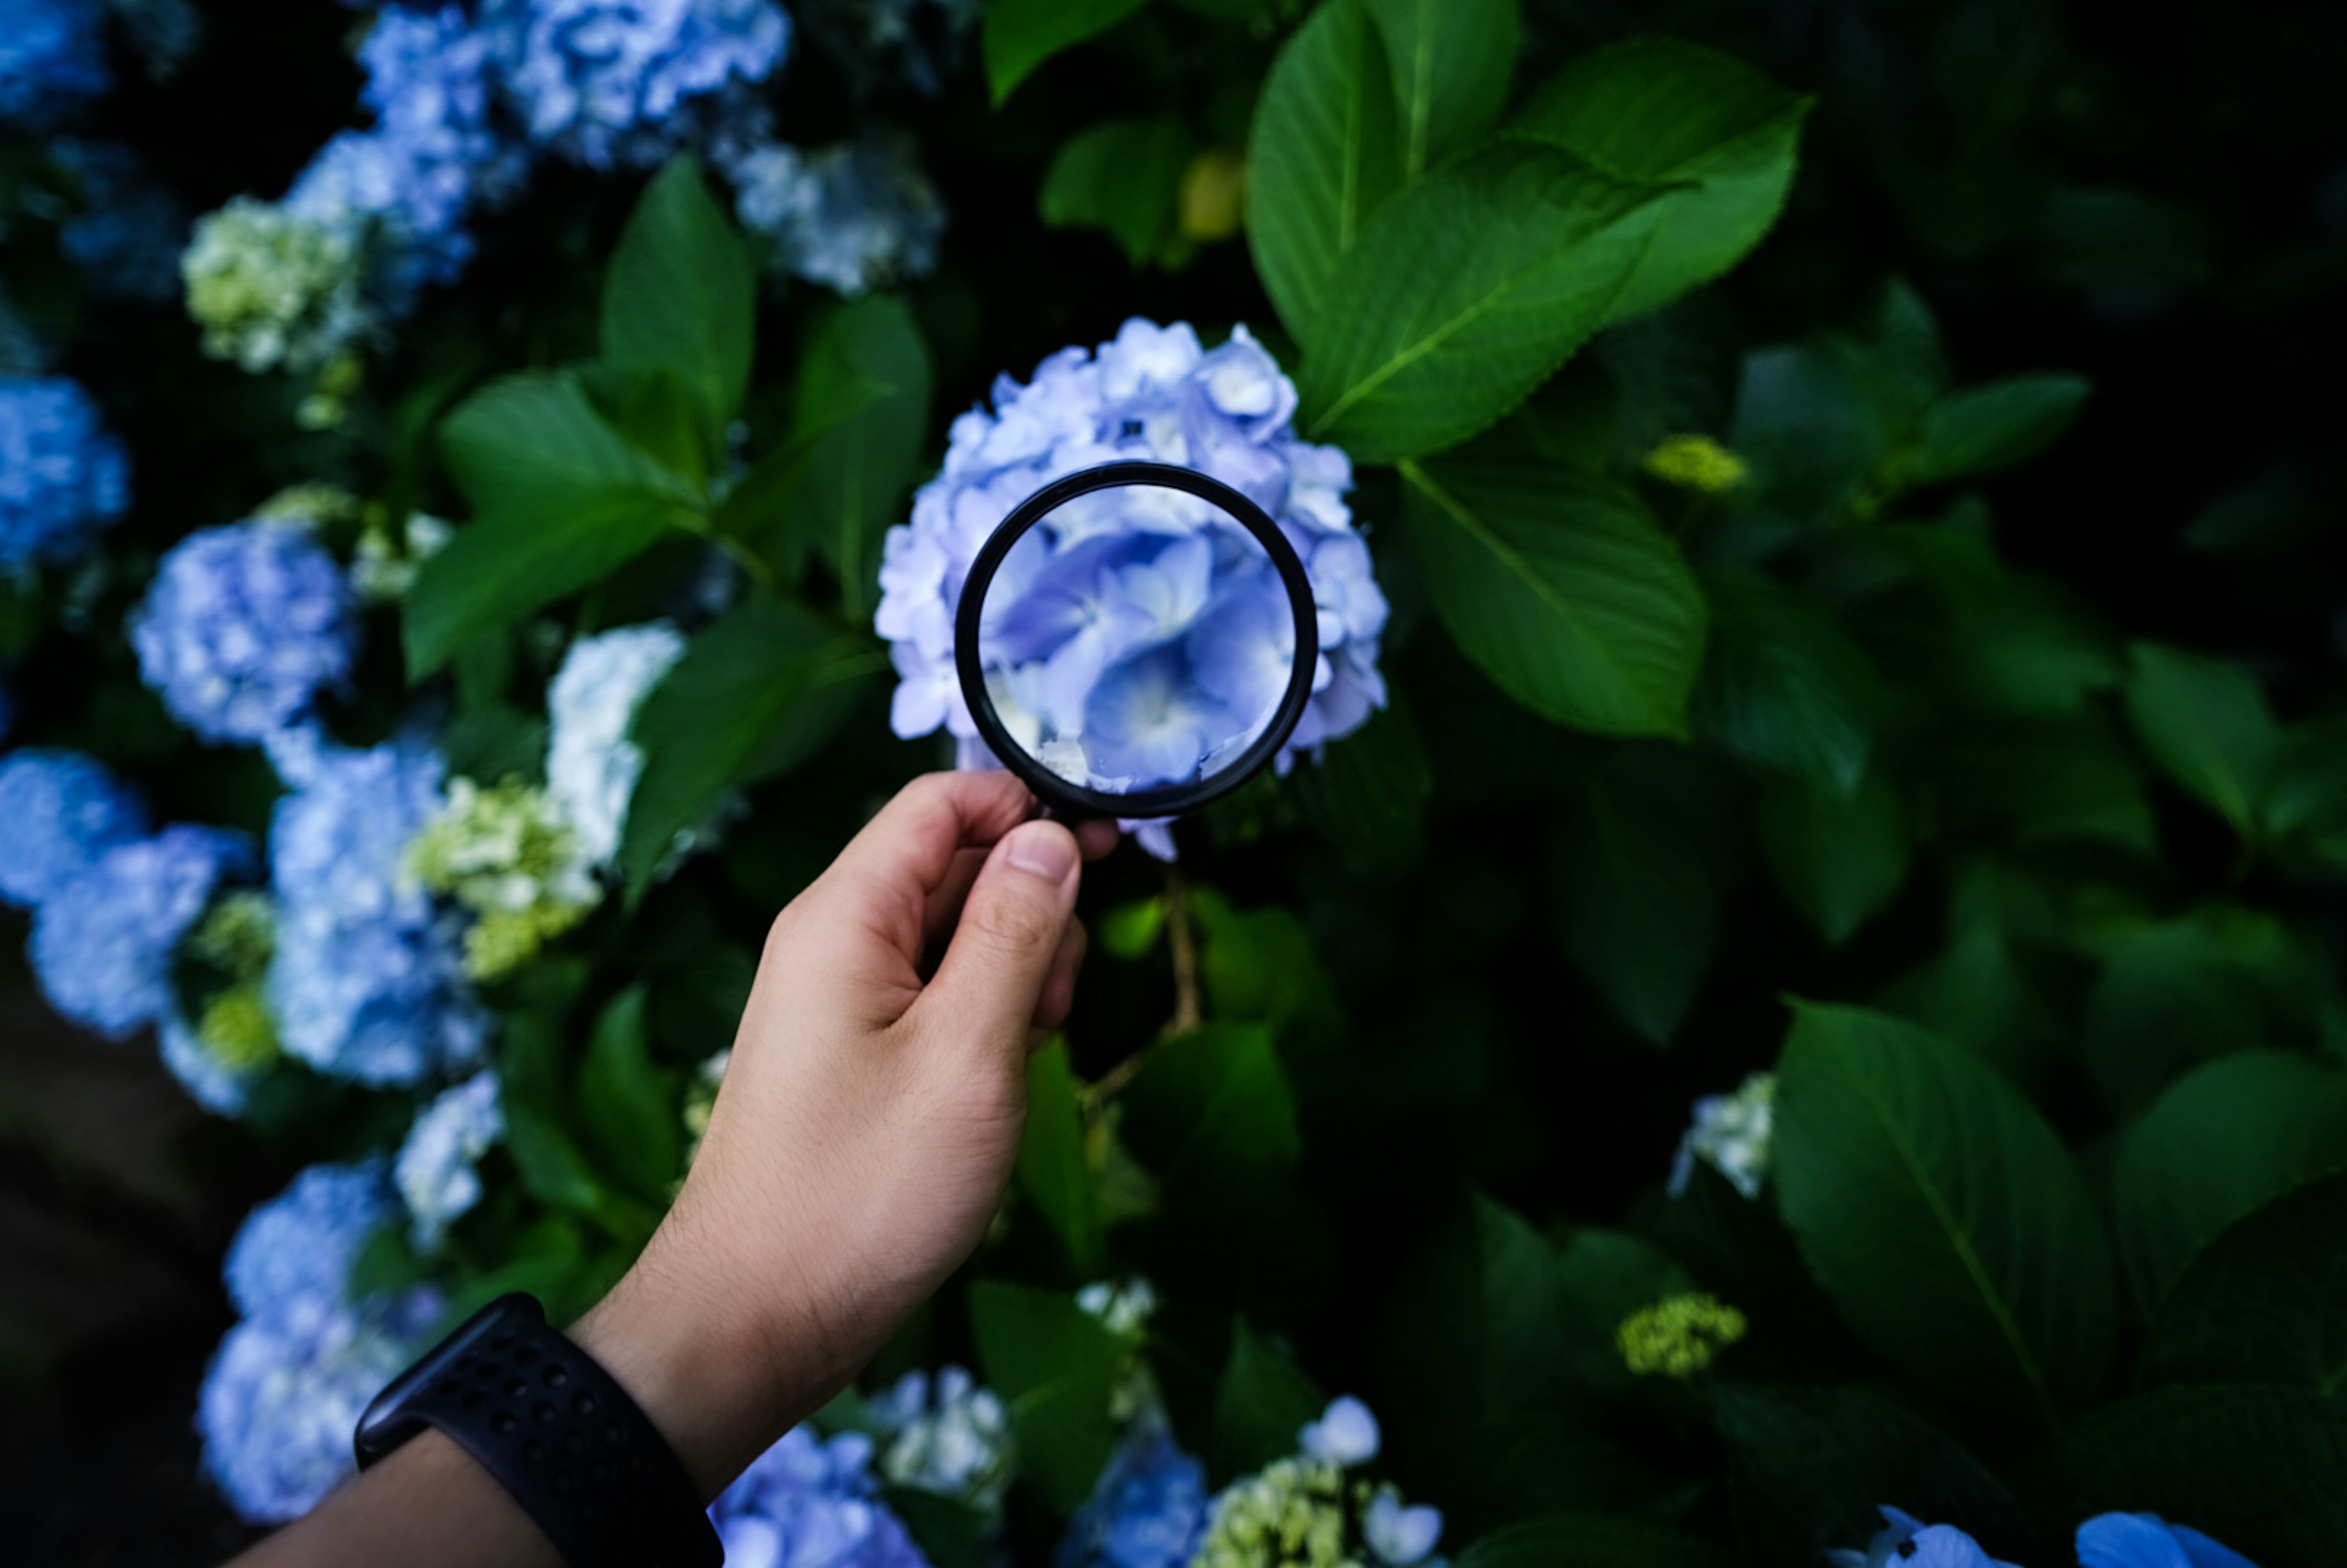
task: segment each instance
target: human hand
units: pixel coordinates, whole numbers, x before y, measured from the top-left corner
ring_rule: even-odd
[[[1024,1060],[1030,1042],[1067,1014],[1086,938],[1073,913],[1081,860],[1114,845],[1114,825],[1028,822],[1032,797],[1007,773],[928,774],[909,784],[774,922],[702,1148],[681,1195],[635,1268],[572,1332],[660,1424],[704,1491],[713,1493],[785,1430],[835,1392],[970,1252],[995,1214],[1016,1158],[1025,1113]]]

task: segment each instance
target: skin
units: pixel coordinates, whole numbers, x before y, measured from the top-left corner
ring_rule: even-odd
[[[569,1333],[624,1386],[667,1438],[705,1498],[712,1499],[784,1431],[834,1396],[973,1249],[997,1212],[1015,1162],[1025,1112],[1024,1056],[1068,1012],[1087,939],[1073,912],[1081,865],[1114,845],[1114,825],[1029,821],[1033,799],[1007,774],[929,774],[908,784],[774,921],[702,1147],[680,1196],[637,1264]],[[238,1559],[235,1567],[560,1564],[552,1546],[501,1488],[448,1438],[428,1430]]]

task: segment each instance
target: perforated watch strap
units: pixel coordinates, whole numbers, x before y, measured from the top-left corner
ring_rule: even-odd
[[[515,1293],[482,1309],[385,1389],[363,1415],[354,1440],[359,1466],[366,1469],[426,1427],[436,1427],[466,1450],[534,1519],[572,1568],[717,1568],[723,1551],[691,1482],[666,1441],[620,1386],[585,1353],[546,1322],[538,1300]]]

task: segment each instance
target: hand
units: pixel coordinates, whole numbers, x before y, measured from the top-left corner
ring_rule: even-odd
[[[1114,845],[1114,825],[1028,822],[1032,797],[1008,774],[928,774],[907,786],[774,923],[702,1146],[681,1195],[635,1268],[572,1332],[638,1399],[711,1495],[784,1431],[836,1391],[972,1250],[997,1212],[1018,1152],[1025,1111],[1024,1055],[1068,1011],[1087,938],[1073,913],[1081,864]]]

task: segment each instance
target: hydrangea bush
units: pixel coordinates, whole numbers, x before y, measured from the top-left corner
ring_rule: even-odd
[[[711,1509],[733,1563],[784,1568],[1501,1568],[1551,1563],[2290,1564],[2329,1561],[2347,1527],[2335,1288],[2347,1250],[2347,1010],[2331,911],[2347,861],[2342,732],[2308,682],[2116,630],[1999,549],[1997,520],[2089,391],[2052,370],[1964,380],[1923,288],[1814,260],[1833,185],[1788,205],[1816,105],[1742,55],[1646,30],[1608,42],[1514,0],[1061,7],[948,0],[515,0],[352,6],[302,79],[357,84],[285,118],[282,162],[141,144],[165,80],[241,80],[185,7],[40,0],[0,34],[0,917],[35,989],[99,1052],[153,1056],[275,1187],[232,1241],[190,1438],[224,1508],[255,1525],[297,1517],[347,1476],[356,1413],[436,1333],[512,1288],[575,1317],[629,1267],[690,1170],[768,921],[894,788],[924,768],[991,766],[960,694],[952,631],[974,557],[1020,501],[1098,463],[1140,457],[1211,475],[1263,507],[1307,568],[1319,653],[1305,719],[1263,776],[1086,873],[1094,955],[1068,1030],[1036,1050],[1015,1183],[981,1249],[860,1381],[764,1454]],[[1182,493],[1118,490],[1064,507],[1008,559],[982,625],[998,710],[1039,754],[1102,786],[1209,773],[1255,733],[1294,652],[1286,594],[1240,531]]]

